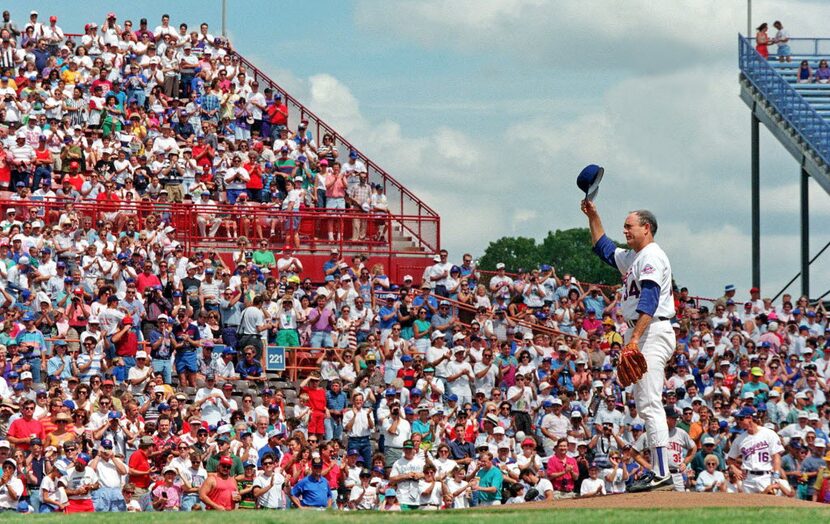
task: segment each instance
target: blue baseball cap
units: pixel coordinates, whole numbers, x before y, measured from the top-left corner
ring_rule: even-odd
[[[182,295],[183,294],[179,291],[174,291],[172,294],[173,297],[181,297]]]
[[[108,417],[110,420],[119,419],[121,418],[121,413],[118,411],[111,411],[108,413]]]
[[[404,355],[400,358],[401,362],[410,362],[413,360],[411,356],[409,355]]]
[[[398,391],[394,388],[388,388],[385,392],[385,396],[394,396],[398,395]]]
[[[157,411],[162,411],[169,410],[170,408],[170,406],[166,403],[160,403],[157,408],[159,410]]]
[[[596,164],[591,164],[582,169],[577,178],[577,185],[585,194],[587,200],[593,200],[598,192],[599,186],[604,173],[604,169]]]
[[[113,448],[113,444],[112,440],[108,439],[103,439],[101,442],[101,447],[105,449],[111,449]]]
[[[423,393],[420,389],[416,388],[414,388],[410,391],[410,395],[413,396],[417,395],[418,396],[422,396],[423,394]]]
[[[756,414],[756,410],[750,406],[743,406],[738,412],[735,416],[738,418],[743,418],[752,417]]]
[[[447,400],[450,401],[458,401],[458,397],[457,394],[451,393],[451,394],[447,396]]]
[[[410,415],[414,414],[414,412],[412,408],[408,406],[404,409],[405,416],[406,415]]]
[[[67,400],[63,401],[62,405],[67,408],[74,411],[76,407],[75,403],[71,400]]]
[[[636,424],[632,425],[632,430],[637,431],[642,431],[644,430],[644,426],[641,424]]]
[[[230,347],[227,347],[223,349],[222,354],[225,355],[233,355],[237,354],[237,351],[234,349]]]
[[[358,158],[358,154],[355,150],[351,150],[349,154],[349,158],[352,159],[356,159]]]

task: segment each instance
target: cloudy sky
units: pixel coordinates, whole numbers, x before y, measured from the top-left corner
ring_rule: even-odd
[[[750,286],[749,111],[738,98],[737,33],[746,31],[746,1],[738,0],[663,1],[659,0],[470,0],[228,1],[228,30],[239,50],[442,214],[442,241],[456,261],[465,250],[480,256],[489,241],[508,234],[542,238],[548,230],[584,226],[574,177],[586,163],[599,163],[607,169],[598,204],[608,230],[619,240],[626,211],[637,208],[653,209],[660,222],[658,240],[670,256],[677,281],[703,296],[718,296],[727,282],[745,291]],[[799,269],[798,166],[767,131],[762,130],[762,274],[764,295],[776,293]],[[56,13],[64,30],[78,30],[89,18],[100,22],[109,9],[134,20],[146,15],[154,26],[163,11],[193,26],[204,20],[219,32],[219,1],[144,2],[85,2],[83,13],[68,10],[65,2],[37,2],[41,15]],[[830,10],[820,1],[754,0],[753,26],[780,18],[794,37],[824,35]],[[811,182],[812,253],[829,241],[830,198]],[[812,265],[813,296],[830,289],[830,254]],[[16,20],[23,22],[32,2],[12,1],[9,6]]]

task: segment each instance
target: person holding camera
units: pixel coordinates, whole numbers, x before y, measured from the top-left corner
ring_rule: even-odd
[[[411,426],[405,415],[405,411],[401,407],[399,402],[396,398],[389,403],[389,415],[381,420],[381,427],[385,445],[384,450],[384,459],[386,467],[390,467],[403,455],[403,444],[408,441],[411,435]],[[386,391],[387,400],[397,393],[393,387]],[[389,395],[390,391],[393,395]]]

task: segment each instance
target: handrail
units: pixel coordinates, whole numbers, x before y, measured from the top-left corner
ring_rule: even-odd
[[[748,40],[739,34],[739,66],[742,74],[776,109],[781,116],[793,129],[796,133],[802,137],[826,164],[830,166],[830,124],[785,80],[781,76],[754,48]]]
[[[300,119],[310,119],[317,128],[316,138],[320,141],[321,130],[332,135],[335,144],[339,141],[346,149],[353,150],[366,161],[366,166],[372,179],[373,174],[380,178],[387,194],[390,208],[394,214],[406,213],[407,208],[415,207],[415,214],[434,217],[439,220],[435,234],[438,240],[435,251],[440,250],[440,218],[438,213],[416,196],[412,192],[374,162],[338,133],[327,123],[310,110],[234,49],[233,54],[238,57],[240,62],[252,71],[255,79],[259,79],[284,97],[286,101],[296,107],[299,114]],[[402,221],[398,223],[402,232],[407,231],[419,241],[424,233],[420,221],[416,228]],[[389,191],[392,187],[396,191]]]
[[[588,339],[568,333],[562,332],[544,325],[533,324],[522,319],[519,319],[511,316],[510,319],[518,325],[531,330],[540,332],[540,333],[558,337],[559,336],[572,337],[572,338],[584,341],[588,341]],[[456,300],[431,293],[430,295],[440,301],[447,301],[453,306],[473,314],[477,313],[476,307]]]
[[[236,249],[237,234],[245,234],[250,238],[268,238],[270,245],[292,244],[295,233],[302,238],[299,249],[327,249],[335,247],[341,252],[353,250],[364,252],[370,256],[387,258],[387,268],[392,266],[392,257],[401,254],[413,254],[409,249],[398,250],[395,245],[392,227],[393,222],[428,223],[421,230],[431,230],[437,223],[437,217],[419,216],[396,216],[385,213],[372,213],[349,210],[308,209],[296,212],[283,211],[272,207],[256,205],[243,208],[227,204],[201,205],[138,201],[123,201],[116,203],[87,200],[72,202],[59,198],[40,200],[13,200],[0,198],[0,211],[5,217],[5,210],[12,207],[18,209],[18,218],[41,219],[48,228],[56,225],[61,215],[68,211],[76,214],[79,221],[99,219],[117,221],[131,217],[135,219],[136,231],[142,231],[147,216],[154,215],[164,222],[164,227],[172,227],[167,237],[182,244],[187,252],[202,249]],[[378,240],[350,241],[346,234],[356,220],[364,224],[368,235],[381,232],[381,225],[385,229],[383,238]],[[338,240],[331,241],[322,237],[322,229],[331,222],[341,233]],[[222,236],[201,236],[200,227],[210,231],[213,224],[218,224],[217,229],[225,228]],[[426,235],[421,241],[426,250],[436,248],[437,238]],[[280,242],[273,242],[270,230],[275,230],[277,238],[285,238]]]
[[[305,117],[309,117],[317,122],[328,132],[335,136],[346,146],[351,150],[355,151],[367,160],[367,167],[374,167],[384,178],[420,204],[428,214],[438,216],[437,212],[423,202],[408,189],[369,159],[354,146],[346,140],[327,123],[290,94],[283,88],[269,77],[263,72],[235,50],[234,55],[238,57],[241,63],[254,72],[254,74],[267,82],[271,88],[277,91],[288,101],[300,108]]]

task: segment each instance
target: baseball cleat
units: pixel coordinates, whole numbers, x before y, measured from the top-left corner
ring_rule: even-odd
[[[660,477],[649,471],[644,474],[642,478],[634,482],[628,491],[632,493],[652,491],[673,491],[675,488],[671,475],[667,475],[664,477]]]

